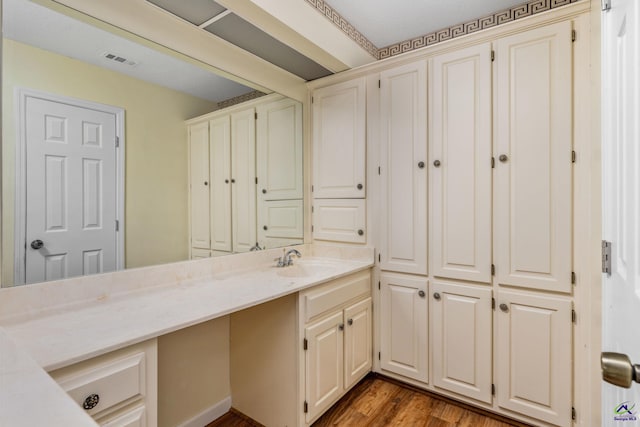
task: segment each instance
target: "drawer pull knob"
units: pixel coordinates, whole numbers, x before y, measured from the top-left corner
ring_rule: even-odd
[[[509,308],[507,304],[503,303],[502,302],[499,306],[500,310],[506,313],[509,311]]]
[[[426,164],[422,161],[421,160],[418,164],[418,167],[421,169],[423,169],[425,165]]]
[[[419,297],[424,298],[426,295],[425,291],[421,290],[420,289],[418,293]]]
[[[441,295],[437,292],[433,294],[434,298],[434,299],[439,300],[441,299]]]
[[[358,190],[362,190],[363,188],[363,186],[360,182],[358,185],[357,183],[357,188]]]
[[[363,236],[364,232],[362,229],[359,229],[357,232],[357,233],[359,236]]]
[[[503,163],[507,162],[508,158],[508,156],[504,154],[503,154],[499,156],[499,161]]]
[[[84,400],[83,404],[83,408],[86,410],[90,410],[94,408],[98,405],[100,398],[98,394],[91,394]]]
[[[353,325],[353,319],[348,319],[348,324],[349,326]]]

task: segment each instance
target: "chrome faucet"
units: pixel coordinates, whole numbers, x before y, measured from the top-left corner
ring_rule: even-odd
[[[299,251],[295,249],[291,249],[285,252],[284,248],[283,250],[283,256],[278,258],[275,258],[275,261],[277,261],[277,267],[282,267],[289,266],[293,265],[292,255],[298,257],[296,258],[300,258],[302,255]]]

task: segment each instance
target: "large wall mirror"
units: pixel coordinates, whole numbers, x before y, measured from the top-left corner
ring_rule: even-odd
[[[257,183],[259,168],[270,167],[273,182],[291,181],[291,176],[300,176],[300,193],[302,189],[302,143],[294,155],[276,141],[293,133],[302,138],[301,104],[275,94],[257,93],[250,83],[214,73],[214,69],[207,65],[106,24],[92,25],[93,19],[77,19],[77,14],[64,13],[27,0],[3,0],[2,81],[2,283],[4,287],[127,268],[132,268],[255,249],[302,243],[302,196],[269,199],[265,181]],[[254,220],[248,219],[240,232],[254,226],[255,242],[217,251],[212,244],[193,244],[196,222],[208,222],[208,234],[221,225],[209,219],[217,213],[210,181],[219,170],[213,148],[193,154],[191,147],[208,142],[212,146],[220,122],[228,123],[229,144],[242,137],[245,147],[235,151],[231,144],[227,155],[244,161],[244,167],[256,170],[252,196],[254,200]],[[244,104],[252,110],[253,141],[245,132],[240,119]],[[192,180],[205,184],[208,201],[196,200]],[[209,217],[193,215],[198,203],[208,203]],[[254,114],[264,112],[272,125],[262,129]],[[253,159],[243,159],[246,146],[254,144]],[[280,226],[284,234],[271,236],[267,231]],[[236,225],[231,212],[228,227]],[[266,149],[260,141],[272,144]]]

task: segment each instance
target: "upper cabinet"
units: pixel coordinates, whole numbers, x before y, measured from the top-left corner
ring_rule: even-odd
[[[380,224],[381,242],[381,268],[385,270],[426,275],[427,271],[427,92],[426,60],[383,71],[380,75],[380,129],[381,151],[381,220]]]
[[[496,67],[495,90],[495,140],[494,144],[495,168],[495,189],[494,254],[498,284],[562,292],[571,292],[572,250],[572,43],[572,23],[566,21],[497,40],[495,44]]]
[[[365,98],[365,78],[359,78],[354,80],[319,89],[313,92],[312,98],[313,120],[313,139],[312,148],[313,170],[313,198],[364,198],[366,193],[365,182],[366,111]]]
[[[432,70],[430,82],[430,164],[430,222],[429,237],[431,262],[430,269],[433,276],[491,283],[491,66],[491,45],[487,43],[435,57],[432,61]]]

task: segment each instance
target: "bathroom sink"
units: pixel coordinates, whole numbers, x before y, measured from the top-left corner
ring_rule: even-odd
[[[340,264],[334,261],[329,260],[309,259],[299,259],[294,261],[294,264],[290,266],[278,268],[277,271],[277,275],[285,277],[311,277],[323,274],[330,274],[338,268]]]

